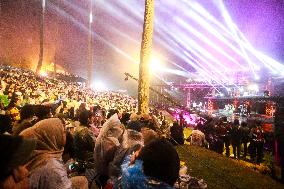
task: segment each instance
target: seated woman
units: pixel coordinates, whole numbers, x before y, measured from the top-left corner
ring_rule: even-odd
[[[179,166],[180,162],[179,157],[175,149],[172,144],[165,139],[155,139],[131,156],[127,156],[122,165],[122,176],[120,186],[114,186],[118,188],[121,187],[125,189],[130,189],[134,188],[139,189],[149,188],[172,189],[174,184],[178,178],[179,174]]]
[[[23,132],[19,134],[25,138],[31,138],[36,139],[37,143],[36,149],[34,150],[30,159],[26,166],[30,173],[29,182],[30,180],[30,188],[33,189],[35,188],[40,189],[44,188],[49,189],[57,188],[64,189],[72,188],[72,184],[71,180],[67,176],[67,172],[63,164],[62,160],[62,156],[64,148],[66,141],[66,135],[64,126],[61,120],[57,118],[51,118],[49,119],[45,119],[37,123],[33,126],[23,131]]]
[[[109,178],[109,166],[110,164],[113,160],[115,156],[115,152],[118,150],[121,143],[124,131],[124,127],[123,126],[118,118],[117,114],[115,114],[105,123],[104,124],[98,137],[96,141],[94,152],[95,166],[95,168],[99,176],[99,180],[100,184],[104,187],[107,183],[107,181]]]

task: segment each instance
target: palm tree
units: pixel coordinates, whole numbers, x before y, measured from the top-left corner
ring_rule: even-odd
[[[43,58],[43,53],[44,47],[43,49],[44,41],[44,22],[45,6],[45,0],[42,0],[42,9],[41,13],[40,26],[40,48],[39,59],[36,70],[36,74],[39,74],[40,71],[42,66]]]
[[[149,68],[151,55],[152,45],[153,28],[154,22],[154,0],[145,0],[145,4],[144,23],[143,28],[142,39],[140,55],[139,74],[138,95],[138,112],[142,114],[145,113],[149,113],[149,91],[150,83]]]

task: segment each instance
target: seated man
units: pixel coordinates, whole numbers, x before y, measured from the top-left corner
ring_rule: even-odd
[[[137,189],[152,188],[171,189],[178,178],[179,174],[179,170],[180,162],[179,157],[173,145],[165,139],[155,139],[147,145],[142,148],[131,156],[127,156],[122,165],[122,172],[121,187],[127,189],[135,188]]]
[[[93,133],[89,128],[90,128],[89,123],[89,119],[90,115],[91,115],[89,111],[84,111],[79,115],[79,119],[80,125],[75,128],[74,137],[74,142],[73,140],[75,155],[75,159],[79,161],[83,161],[92,162],[93,160],[93,152],[95,145],[95,141],[96,139]]]

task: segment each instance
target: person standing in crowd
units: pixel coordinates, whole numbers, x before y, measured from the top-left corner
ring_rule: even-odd
[[[178,144],[184,144],[184,140],[183,127],[181,125],[180,126],[176,120],[173,124],[173,125],[170,129],[170,133],[171,139],[173,144],[177,145]]]
[[[230,132],[231,128],[229,123],[227,121],[227,117],[225,117],[221,119],[221,122],[218,129],[218,132],[223,143],[223,146],[225,146],[225,152],[227,157],[230,157]]]
[[[259,124],[261,123],[258,123],[256,127],[252,129],[253,141],[254,148],[255,148],[253,152],[255,153],[252,156],[253,161],[256,155],[256,161],[257,163],[261,163],[263,159],[264,153],[263,155],[264,145],[264,138],[263,131],[260,125]]]
[[[239,120],[235,119],[237,120],[234,120],[232,128],[230,133],[231,141],[231,142],[233,149],[234,158],[236,158],[240,159],[241,145],[241,132],[240,127]]]
[[[251,162],[255,162],[256,152],[257,134],[256,136],[256,128],[255,126],[251,129],[250,134],[250,140],[249,144],[250,143],[248,148],[250,156],[250,160]]]
[[[261,163],[263,161],[264,153],[264,135],[263,130],[260,124],[257,128],[256,132],[257,136],[257,163]]]
[[[247,155],[248,149],[248,144],[249,140],[250,130],[246,122],[242,122],[241,125],[241,133],[242,133],[241,135],[243,147],[244,150],[243,157],[245,160]]]
[[[255,158],[256,156],[256,161],[257,163],[261,163],[263,159],[264,142],[264,138],[263,131],[260,125],[259,127],[259,124],[261,123],[257,123],[256,127],[252,128],[251,133],[251,143],[250,141],[251,149],[251,159],[254,163],[255,162]]]
[[[24,166],[28,161],[32,154],[32,153],[36,146],[36,141],[28,139],[23,139],[23,137],[17,136],[4,135],[0,134],[0,151],[1,155],[0,160],[0,189],[26,189],[30,188],[28,176],[29,176],[29,172]]]

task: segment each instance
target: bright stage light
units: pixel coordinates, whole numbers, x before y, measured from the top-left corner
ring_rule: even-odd
[[[238,61],[236,60],[227,53],[220,47],[214,43],[214,42],[204,35],[199,31],[195,29],[188,24],[186,22],[179,18],[176,18],[177,23],[178,23],[186,29],[197,37],[205,43],[212,47],[213,48],[221,54],[223,55],[228,59],[242,67]],[[189,44],[191,44],[190,42]]]
[[[46,0],[42,0],[42,6],[45,10],[46,4]]]
[[[259,88],[257,84],[251,84],[249,85],[248,86],[248,90],[258,92],[259,90]]]
[[[279,75],[284,74],[284,65],[256,50],[249,42],[234,22],[222,0],[213,1],[219,6],[219,11],[222,15],[224,19],[220,20],[220,14],[218,18],[202,5],[201,1],[195,1],[181,0],[178,4],[171,0],[165,0],[157,11],[158,16],[155,22],[155,33],[158,33],[154,39],[155,43],[160,45],[166,50],[191,66],[196,72],[200,73],[200,79],[206,81],[210,84],[214,79],[213,85],[219,84],[225,82],[235,83],[232,76],[231,78],[228,72],[232,69],[238,69],[252,73],[252,79],[256,81],[258,76],[256,72],[264,66],[255,61],[255,57],[274,74]],[[97,6],[104,11],[113,15],[115,19],[120,20],[131,27],[128,32],[123,30],[119,27],[104,25],[111,28],[116,37],[123,38],[123,40],[133,43],[133,47],[139,47],[140,43],[140,38],[132,34],[132,31],[141,31],[141,24],[143,24],[143,19],[144,7],[143,3],[119,1],[114,1],[110,3],[103,1],[98,1]],[[187,78],[191,75],[184,65],[172,61],[161,55],[160,58],[151,58],[149,66],[150,71],[155,78],[162,72],[183,76]],[[116,53],[125,58],[130,62],[139,64],[139,58],[136,59],[132,57],[128,50],[123,49],[116,43],[103,35],[95,32],[93,34],[95,39],[101,41]],[[73,16],[56,6],[50,1],[47,6],[66,18],[72,22],[84,32],[88,32],[88,28]],[[89,17],[88,12],[75,4],[67,0],[63,0],[64,4],[84,17]],[[164,19],[163,15],[171,15],[172,11],[179,10],[179,14],[175,14],[175,17],[170,17],[166,26],[164,23]],[[174,65],[178,70],[165,67],[165,62]],[[104,20],[96,20],[102,23]],[[228,63],[233,64],[224,64],[223,62]],[[137,9],[133,9],[134,5]],[[232,82],[229,81],[232,77]]]
[[[151,73],[156,73],[161,71],[165,69],[164,65],[162,64],[160,59],[157,57],[152,56],[151,61],[150,59],[150,64],[149,68]]]
[[[43,77],[47,77],[48,76],[47,72],[46,72],[42,70],[39,72],[39,75]]]
[[[107,88],[104,82],[100,81],[95,81],[91,86],[92,89],[99,91],[106,91],[107,89]]]
[[[260,81],[260,76],[256,75],[255,74],[254,79],[258,81],[259,79]]]
[[[92,11],[89,16],[89,23],[93,23],[93,16]]]

